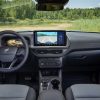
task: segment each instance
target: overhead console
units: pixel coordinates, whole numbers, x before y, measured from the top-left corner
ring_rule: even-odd
[[[66,35],[66,31],[60,30],[44,30],[46,31],[43,30],[41,31],[34,31],[33,40],[34,38],[33,45],[34,45],[33,48],[35,49],[34,53],[39,56],[43,55],[46,56],[54,56],[55,54],[55,56],[63,54],[67,49],[69,45],[69,43],[68,39]]]

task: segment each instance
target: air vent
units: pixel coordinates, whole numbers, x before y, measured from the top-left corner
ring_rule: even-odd
[[[61,54],[62,52],[62,50],[36,50],[36,53],[41,54]]]

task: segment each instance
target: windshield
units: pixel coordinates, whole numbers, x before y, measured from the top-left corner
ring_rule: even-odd
[[[100,0],[69,0],[69,3],[65,5],[64,10],[60,11],[36,11],[36,2],[33,0],[0,0],[0,31],[5,30],[23,31],[28,30],[45,30],[43,29],[50,30],[58,30],[79,31],[96,32],[100,32]]]

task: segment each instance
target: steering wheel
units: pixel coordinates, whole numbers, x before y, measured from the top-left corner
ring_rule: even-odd
[[[4,31],[0,32],[0,37],[4,35],[13,35],[17,37],[19,39],[21,39],[19,40],[23,43],[23,47],[19,47],[15,46],[11,47],[12,46],[0,46],[0,64],[1,62],[0,67],[0,72],[4,72],[4,73],[17,71],[19,69],[23,66],[26,61],[28,57],[29,52],[29,48],[27,42],[24,38],[24,37],[14,31],[6,30],[8,31]],[[21,58],[20,60],[18,59]]]

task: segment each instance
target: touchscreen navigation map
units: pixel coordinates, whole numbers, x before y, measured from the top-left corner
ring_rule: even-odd
[[[44,45],[48,44],[47,45],[57,44],[57,32],[38,32],[37,34],[37,38],[38,44],[46,44]]]

